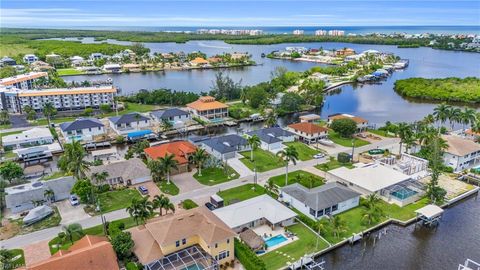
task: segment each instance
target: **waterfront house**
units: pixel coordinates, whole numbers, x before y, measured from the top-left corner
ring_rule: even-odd
[[[22,133],[7,135],[2,138],[2,144],[5,150],[9,150],[18,149],[41,145],[52,144],[54,140],[53,136],[48,128],[36,127],[31,129],[20,132]]]
[[[146,182],[151,180],[150,171],[142,160],[138,158],[131,158],[131,159],[119,161],[112,162],[108,164],[97,166],[91,166],[89,170],[85,173],[88,179],[95,179],[95,174],[98,173],[107,172],[108,176],[103,183],[96,183],[96,179],[92,182],[99,185],[103,184],[116,185],[122,185],[127,186],[134,185]]]
[[[215,123],[223,122],[228,116],[228,105],[215,100],[215,98],[210,96],[201,96],[198,100],[191,103],[187,104],[187,108],[192,115],[192,117],[196,117],[199,118],[203,121]]]
[[[304,123],[302,122],[315,123],[313,122],[318,121],[322,118],[319,115],[315,114],[307,114],[299,117],[300,121],[300,122]]]
[[[238,135],[234,134],[231,134],[212,138],[208,140],[203,141],[201,145],[207,152],[216,158],[220,160],[226,160],[230,158],[234,158],[238,152],[248,150],[250,149],[246,139]]]
[[[128,135],[128,134],[143,130],[149,130],[151,123],[149,118],[139,113],[134,112],[134,113],[125,114],[120,116],[110,117],[109,120],[110,128],[112,128],[117,134],[122,135]],[[131,134],[130,138],[131,137],[136,134]]]
[[[146,269],[182,269],[191,265],[202,265],[202,269],[207,270],[211,270],[220,269],[220,266],[234,261],[234,238],[236,235],[225,223],[213,214],[206,207],[201,206],[194,209],[184,211],[180,213],[154,218],[147,221],[146,224],[135,227],[128,230],[131,234],[134,245],[133,252]],[[178,265],[176,267],[171,264]]]
[[[176,170],[172,170],[171,174],[181,173],[189,171],[190,169],[189,157],[196,151],[197,147],[191,143],[186,141],[176,141],[172,142],[166,143],[146,148],[144,151],[147,158],[154,160],[165,157],[167,155],[174,155],[174,159],[178,162]]]
[[[82,66],[85,62],[84,58],[79,56],[74,56],[69,58],[70,61],[72,66],[77,67]]]
[[[173,128],[181,128],[186,127],[187,122],[191,119],[189,113],[183,110],[176,108],[171,108],[164,110],[152,111],[150,114],[152,118],[156,121],[161,124],[163,121],[167,121],[171,123]]]
[[[256,130],[246,133],[247,136],[250,137],[254,135],[257,135],[261,141],[260,148],[268,151],[277,152],[283,149],[284,145],[282,144],[285,142],[293,142],[295,139],[295,134],[294,134],[279,127],[273,127],[271,128],[267,128]]]
[[[6,208],[10,210],[13,213],[18,213],[35,208],[34,202],[39,201],[44,202],[46,199],[44,195],[46,190],[53,190],[54,195],[51,199],[52,202],[60,201],[69,198],[71,190],[76,180],[71,176],[67,176],[45,181],[31,182],[15,186],[5,188],[5,202]]]
[[[23,58],[23,60],[25,63],[30,65],[31,64],[34,62],[38,61],[38,57],[33,54],[26,54]]]
[[[49,54],[48,53],[45,57],[45,61],[53,65],[60,64],[62,61],[62,57],[60,55],[53,53]]]
[[[349,48],[343,48],[345,49],[340,49],[335,51],[336,56],[345,56],[354,55],[355,53],[355,51],[353,49]]]
[[[35,164],[42,163],[46,162],[52,159],[54,153],[58,153],[63,151],[59,143],[53,141],[53,143],[24,148],[14,149],[12,152],[17,155],[18,159],[19,159],[25,163],[25,165]]]
[[[94,61],[99,60],[105,57],[104,56],[102,53],[92,53],[89,58],[90,60]]]
[[[455,172],[459,172],[465,170],[467,170],[480,165],[480,144],[468,139],[461,138],[460,136],[450,135],[445,135],[441,137],[448,143],[448,148],[444,152],[443,158],[445,167],[446,166],[452,167]]]
[[[43,61],[34,61],[30,66],[31,70],[35,72],[47,72],[55,68],[52,67],[52,66],[47,63]]]
[[[106,72],[113,73],[117,73],[121,72],[121,66],[118,64],[106,64],[103,66],[103,70]]]
[[[299,211],[313,219],[319,219],[326,216],[335,215],[355,207],[359,205],[360,193],[354,191],[346,187],[334,182],[331,182],[315,188],[309,189],[297,183],[283,187],[280,192],[283,202],[287,203]]]
[[[69,143],[74,140],[86,142],[93,141],[96,137],[101,136],[105,134],[105,129],[103,123],[99,120],[95,118],[79,118],[74,121],[70,122],[66,122],[61,124],[60,125],[61,132],[64,137],[66,142]]]
[[[357,127],[357,131],[355,132],[360,133],[366,131],[368,127],[368,120],[367,120],[363,118],[348,114],[334,114],[328,116],[328,125],[330,125],[334,122],[333,121],[341,119],[350,119],[352,120],[356,123]]]
[[[190,61],[190,64],[195,67],[203,67],[209,64],[209,62],[203,58],[200,57],[196,57],[196,58]]]
[[[249,55],[247,52],[241,53],[243,52],[235,52],[231,54],[231,59],[233,60],[237,60],[246,59],[250,56]]]
[[[0,66],[13,66],[17,65],[16,61],[13,59],[7,56],[5,56],[1,59],[0,60]]]
[[[45,260],[31,264],[27,264],[25,268],[27,270],[40,270],[63,269],[79,270],[82,269],[99,269],[118,270],[119,268],[116,255],[112,245],[107,238],[102,236],[87,235],[77,241],[66,250],[61,249],[54,254],[49,258]]]
[[[305,143],[309,144],[317,142],[319,140],[327,138],[328,133],[328,129],[324,127],[319,126],[319,125],[308,122],[303,122],[299,123],[288,125],[288,130],[295,134],[296,139]]]
[[[14,76],[1,79],[0,80],[0,85],[8,88],[25,89],[23,90],[32,89],[35,87],[35,83],[38,79],[43,78],[48,79],[48,73],[44,72],[29,72],[31,73],[27,73]]]
[[[279,227],[287,227],[294,224],[294,221],[297,214],[279,202],[268,195],[264,194],[250,199],[239,202],[214,210],[213,213],[233,230],[238,233],[248,228],[252,229],[264,225],[268,225],[273,230]]]

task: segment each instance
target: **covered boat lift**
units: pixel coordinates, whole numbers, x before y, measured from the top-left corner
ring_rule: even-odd
[[[436,205],[430,204],[417,210],[415,212],[417,215],[417,222],[419,219],[422,224],[422,225],[427,226],[429,227],[438,225],[440,219],[444,211],[441,207],[440,207]]]

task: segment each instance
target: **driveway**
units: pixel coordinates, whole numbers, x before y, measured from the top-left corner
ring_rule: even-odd
[[[175,183],[180,190],[180,193],[188,192],[204,187],[204,185],[198,182],[193,176],[196,172],[196,168],[190,172],[183,173],[171,176],[171,181]]]
[[[49,240],[44,240],[46,241],[41,241],[36,243],[27,245],[28,246],[23,247],[26,266],[48,259],[51,256],[48,244]]]
[[[146,181],[148,182],[140,183],[141,184],[132,185],[133,190],[134,189],[138,189],[139,186],[143,186],[147,188],[148,190],[148,194],[150,202],[156,195],[161,195],[162,193],[156,184],[152,181]]]
[[[228,160],[228,165],[234,169],[240,176],[240,178],[245,177],[251,175],[253,175],[253,172],[239,160],[244,157],[238,154],[237,155],[237,156]]]
[[[90,218],[90,217],[91,216],[84,212],[83,205],[72,206],[69,201],[70,200],[64,200],[54,204],[58,208],[60,215],[62,218],[61,223],[62,225],[69,224],[82,220]]]

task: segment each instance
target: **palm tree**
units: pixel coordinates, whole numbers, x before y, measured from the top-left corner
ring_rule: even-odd
[[[169,199],[169,198],[162,194],[160,195],[155,195],[155,196],[152,202],[153,204],[154,209],[159,209],[159,215],[162,216],[162,209],[166,209],[167,210],[170,203],[171,203]]]
[[[267,181],[267,182],[265,186],[266,191],[267,189],[267,192],[271,194],[278,193],[278,189],[277,187],[272,180],[271,180]]]
[[[108,178],[109,174],[108,172],[104,171],[96,173],[95,172],[92,176],[93,180],[94,178],[97,186],[98,185],[102,183]]]
[[[172,169],[178,169],[177,164],[178,166],[178,162],[175,158],[175,155],[173,154],[168,154],[164,157],[159,159],[165,172],[167,176],[167,184],[170,184],[170,173]]]
[[[55,194],[54,194],[53,190],[49,189],[46,189],[44,192],[44,196],[47,202],[52,202],[54,199]]]
[[[166,213],[167,214],[169,210],[173,212],[171,213],[175,213],[175,205],[173,203],[169,202],[165,207]]]
[[[91,163],[84,160],[84,157],[87,155],[83,147],[79,141],[74,140],[69,144],[64,144],[64,151],[63,155],[59,158],[58,162],[58,166],[63,172],[68,173],[72,173],[78,179],[82,179],[85,175],[86,171],[88,171]]]
[[[449,117],[450,107],[449,105],[446,105],[446,103],[442,103],[435,108],[434,109],[433,115],[436,121],[438,121],[442,124],[444,124],[448,118]]]
[[[461,129],[465,130],[465,126],[468,125],[474,125],[477,119],[476,111],[474,109],[465,107],[463,111],[460,112],[460,117],[459,121],[463,126],[463,128]]]
[[[423,118],[422,122],[427,125],[433,124],[435,121],[435,119],[433,115],[431,114],[429,114]]]
[[[169,130],[173,127],[173,124],[167,119],[162,119],[161,125],[161,129],[164,133],[165,132]]]
[[[126,210],[129,214],[135,221],[137,226],[139,223],[139,221],[145,222],[153,213],[153,203],[149,201],[147,197],[142,197],[144,198],[138,199],[136,198],[132,199],[131,205],[126,208]]]
[[[75,238],[77,239],[83,236],[84,234],[83,229],[81,225],[77,223],[72,223],[74,224],[70,224],[67,226],[63,226],[62,229],[65,234],[65,236],[73,245],[73,242]]]
[[[255,150],[260,146],[261,142],[259,137],[255,134],[254,135],[249,137],[247,140],[247,141],[251,148],[251,160],[253,163],[253,154],[254,150]]]
[[[295,166],[298,159],[298,153],[296,149],[293,145],[290,145],[285,148],[285,149],[278,152],[277,155],[278,156],[279,156],[281,160],[285,162],[286,169],[285,182],[285,186],[289,185],[288,184],[288,167],[290,160]]]
[[[402,151],[402,147],[403,143],[407,140],[407,138],[414,136],[413,135],[412,127],[408,124],[403,122],[398,124],[398,135],[400,139],[400,144],[399,155],[401,155]]]
[[[271,127],[275,125],[277,121],[277,116],[274,110],[273,109],[266,115],[265,126],[267,127]]]
[[[153,160],[153,159],[148,161],[147,166],[150,171],[152,177],[152,181],[157,182],[161,181],[164,174],[164,169],[160,159]]]
[[[455,123],[459,123],[462,122],[463,115],[461,110],[459,108],[455,107],[451,107],[449,111],[448,119],[449,119],[451,130],[453,130],[454,126]]]
[[[48,102],[43,105],[43,113],[46,118],[47,118],[48,126],[50,127],[51,125],[50,120],[51,122],[51,117],[53,117],[57,112],[56,108],[54,107],[53,103],[49,102]]]
[[[192,162],[197,166],[198,172],[198,176],[202,176],[201,169],[203,164],[208,157],[208,156],[204,149],[200,148],[197,148],[191,157]]]
[[[372,193],[366,197],[366,199],[363,203],[363,205],[366,209],[362,217],[363,220],[367,221],[369,225],[373,222],[374,222],[380,219],[380,218],[383,214],[383,210],[380,208],[379,204],[381,200],[379,196],[375,193]]]
[[[10,118],[7,110],[1,110],[0,113],[0,124],[4,125],[5,124],[9,124],[10,122]]]
[[[334,237],[339,237],[341,233],[345,232],[346,231],[346,227],[345,222],[340,216],[337,215],[330,218],[330,224],[332,228],[332,231],[334,235]]]

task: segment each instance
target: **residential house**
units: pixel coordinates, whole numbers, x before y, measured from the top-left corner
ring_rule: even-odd
[[[27,54],[23,57],[23,61],[28,64],[32,64],[34,62],[38,61],[38,57],[33,54]]]
[[[367,130],[368,126],[368,120],[367,120],[363,118],[348,114],[335,114],[328,116],[328,123],[330,126],[333,122],[333,121],[341,119],[350,119],[354,121],[357,125],[357,133],[365,132]]]
[[[472,168],[480,165],[480,144],[468,139],[461,138],[460,136],[450,135],[445,135],[441,137],[447,142],[448,148],[444,152],[443,158],[445,167],[446,166],[452,167],[455,172],[458,172]]]
[[[245,53],[239,52],[235,52],[231,54],[231,58],[232,60],[236,60],[247,59],[249,56],[248,52],[243,52]]]
[[[9,150],[18,149],[48,144],[53,144],[54,140],[53,136],[48,128],[36,127],[31,129],[20,132],[22,133],[7,135],[2,138],[2,144],[5,150]]]
[[[72,56],[74,57],[70,57],[70,61],[72,66],[77,67],[82,66],[85,62],[84,58],[79,56]]]
[[[62,62],[62,58],[61,56],[54,53],[52,53],[45,56],[45,61],[53,65],[60,64]]]
[[[294,221],[297,214],[281,203],[268,195],[264,194],[250,199],[239,202],[214,210],[213,213],[233,230],[238,233],[248,228],[255,228],[265,224],[270,226],[274,230],[279,227],[287,227],[294,224]]]
[[[49,258],[43,261],[37,262],[26,266],[25,270],[50,270],[54,269],[59,270],[82,270],[86,269],[97,270],[105,269],[112,270],[119,270],[116,254],[112,245],[106,237],[100,236],[86,235],[71,246],[66,250],[61,249],[54,254]]]
[[[101,136],[105,134],[105,130],[104,125],[101,121],[95,118],[80,118],[71,122],[67,122],[60,124],[60,128],[65,140],[69,143],[74,140],[86,142],[93,141],[95,137]]]
[[[118,64],[106,64],[103,66],[103,70],[106,72],[113,73],[120,73],[121,71],[121,66]]]
[[[215,98],[210,96],[201,96],[198,100],[191,103],[187,104],[187,108],[192,115],[192,117],[197,117],[204,121],[215,123],[223,122],[228,116],[228,105],[215,100]]]
[[[299,117],[300,121],[301,122],[305,122],[312,123],[316,121],[318,121],[322,118],[319,115],[315,114],[305,114],[307,115],[303,115]]]
[[[41,61],[36,61],[31,64],[30,65],[31,70],[35,72],[47,72],[53,69],[54,69],[51,65],[45,62]]]
[[[104,56],[102,53],[92,53],[89,58],[90,58],[90,60],[94,61],[99,60],[105,57]]]
[[[345,56],[354,55],[356,53],[355,50],[354,50],[350,48],[343,48],[345,49],[340,49],[335,51],[336,56]]]
[[[238,135],[234,134],[227,135],[216,137],[206,140],[202,142],[202,147],[210,154],[216,158],[220,160],[226,160],[230,158],[234,158],[238,152],[248,150],[250,149],[246,139]]]
[[[199,57],[196,57],[196,58],[190,61],[190,64],[195,67],[203,67],[209,65],[209,62],[203,58]]]
[[[17,65],[16,61],[13,59],[7,56],[5,56],[1,59],[0,60],[0,66],[13,66]]]
[[[161,124],[163,121],[167,121],[171,123],[173,128],[182,128],[186,127],[187,121],[191,120],[190,119],[190,114],[187,112],[177,108],[172,108],[164,110],[154,111],[150,113],[151,117],[159,123]]]
[[[209,270],[220,269],[219,265],[223,265],[234,261],[234,238],[236,235],[228,226],[206,208],[202,206],[173,215],[160,217],[148,220],[145,225],[138,226],[128,230],[131,234],[134,244],[133,252],[146,269],[176,269],[191,268],[192,265],[202,265],[202,269]],[[178,267],[173,266],[172,262],[179,265]]]
[[[59,143],[55,142],[54,143],[24,148],[14,149],[12,152],[17,155],[18,159],[24,162],[26,166],[33,164],[43,163],[48,161],[52,159],[53,153],[57,153],[63,151]]]
[[[110,128],[112,128],[116,133],[120,135],[124,135],[130,133],[143,130],[147,130],[152,125],[149,118],[138,113],[130,113],[119,116],[111,117],[109,119]]]
[[[270,128],[266,128],[253,131],[245,133],[250,137],[254,135],[258,136],[261,142],[260,148],[268,151],[277,152],[283,149],[284,145],[282,144],[285,142],[293,142],[295,138],[295,134],[294,134],[279,127],[274,127]]]
[[[346,211],[359,205],[360,196],[361,194],[339,184],[334,182],[330,182],[315,188],[309,189],[297,183],[283,187],[281,190],[282,201],[287,203],[304,214],[313,219],[319,219],[325,216],[334,215]]]
[[[31,182],[24,184],[5,188],[5,202],[6,208],[10,210],[13,213],[18,213],[35,208],[34,202],[45,202],[46,198],[44,194],[46,190],[52,190],[54,194],[53,198],[51,198],[52,202],[60,201],[69,198],[72,187],[75,183],[75,179],[71,176],[68,176],[46,181]]]
[[[174,159],[178,162],[176,170],[172,170],[171,174],[186,172],[190,170],[189,157],[196,151],[197,147],[191,143],[186,141],[176,141],[162,144],[147,148],[144,151],[148,159],[156,160],[156,159],[165,157],[167,155],[174,155]]]
[[[319,140],[327,138],[328,133],[328,129],[319,125],[308,122],[303,122],[299,123],[288,125],[288,130],[294,133],[297,140],[301,141],[308,144],[315,143]]]
[[[91,166],[90,169],[85,173],[89,179],[95,179],[95,174],[105,172],[109,173],[104,183],[95,183],[98,184],[108,184],[113,186],[118,185],[122,185],[127,186],[134,185],[146,182],[151,180],[150,171],[142,160],[138,158],[131,158],[131,159],[113,162],[104,165],[96,166]]]

